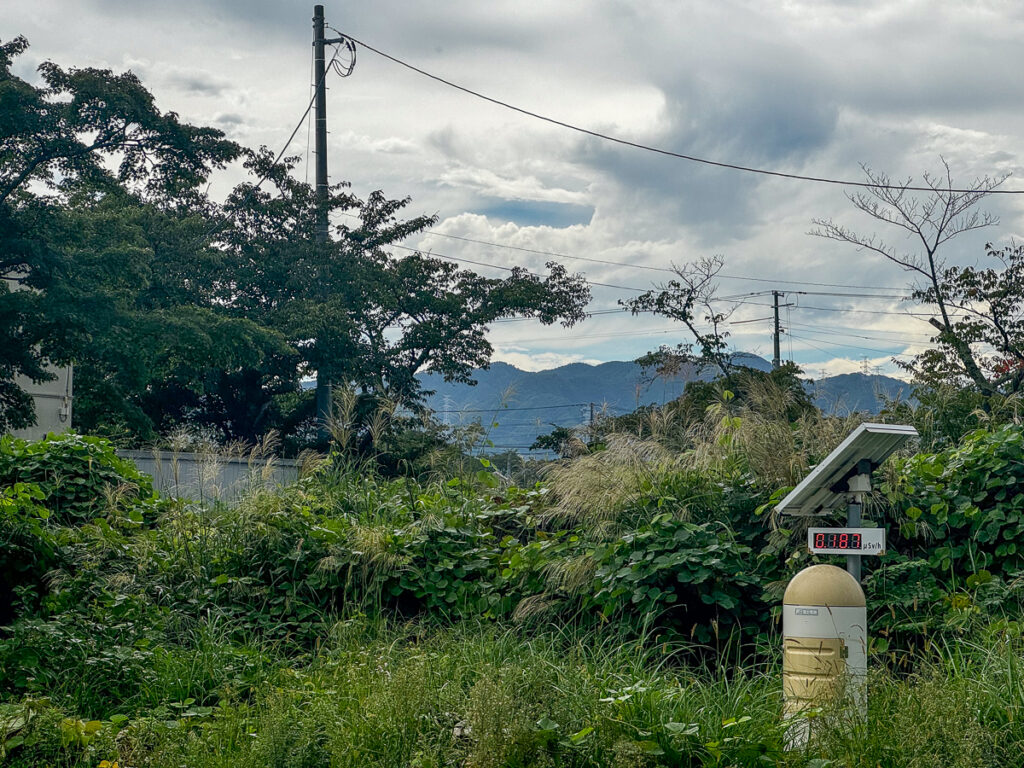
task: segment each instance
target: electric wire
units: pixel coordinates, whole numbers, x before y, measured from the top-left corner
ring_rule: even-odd
[[[445,233],[427,229],[417,234],[441,237],[454,240],[492,247],[557,258],[570,259],[595,263],[676,274],[675,269],[649,265],[633,264],[626,262],[573,255],[560,252],[529,248]],[[856,284],[834,283],[766,278],[719,273],[714,279],[721,279],[780,284],[802,285],[820,287],[829,287],[892,291],[893,286],[877,286]],[[339,211],[334,213],[350,218],[359,219],[359,215]],[[765,295],[771,291],[764,291]]]
[[[834,339],[860,339],[870,341],[876,341],[891,345],[894,347],[901,346],[905,348],[911,346],[935,348],[942,347],[938,343],[928,340],[906,339],[894,339],[858,334],[843,333],[824,331],[810,330],[806,328],[796,328],[800,335],[809,334],[814,338],[824,341],[822,336]]]
[[[305,177],[304,181],[308,186],[309,180],[309,173],[310,165],[309,161],[311,145],[312,121],[306,121],[307,129],[307,140],[304,164]],[[311,49],[310,60],[310,88],[311,98],[315,98],[315,50]]]
[[[889,331],[874,329],[867,329],[873,333],[885,333],[897,335],[904,338],[888,338],[880,336],[862,335],[853,332],[849,329],[832,326],[818,326],[792,321],[789,325],[809,331],[825,334],[884,341],[900,341],[909,336],[927,337],[929,343],[935,334],[898,331]],[[856,332],[863,329],[851,329]],[[906,340],[913,342],[914,338]]]
[[[808,305],[793,305],[794,309],[812,311],[846,313],[881,315],[918,318],[930,318],[935,317],[935,313],[927,313],[903,312],[879,310],[867,310],[848,308],[823,307]],[[738,304],[745,304],[753,306],[773,307],[773,304],[761,302],[730,302]]]
[[[316,99],[316,88],[314,88],[314,94],[284,145],[273,160],[268,171],[258,179],[256,183],[250,187],[240,202],[239,207],[246,205],[258,191],[264,182],[268,179],[271,172],[277,165],[289,147],[311,111]],[[195,238],[190,245],[194,245],[212,236],[220,227],[220,223],[215,223],[202,235]],[[326,79],[326,75],[334,61],[334,57],[325,69],[323,77],[317,83],[317,88]],[[337,49],[334,56],[337,57]]]
[[[570,343],[584,339],[629,337],[641,337],[661,335],[679,332],[681,330],[679,326],[674,326],[670,328],[639,331],[614,332],[595,334],[589,334],[574,336],[568,336],[557,343]],[[526,339],[516,338],[513,340],[517,343],[524,342],[552,342],[551,337],[527,338]]]
[[[458,409],[440,410],[434,411],[434,413],[441,414],[478,413],[514,412],[557,409],[566,408],[573,408],[588,407],[591,403],[567,403],[567,404],[524,407],[500,407],[481,409]],[[612,409],[621,410],[616,408]]]
[[[904,357],[911,358],[915,355],[904,353],[894,353],[888,350],[866,347],[859,345],[845,344],[824,339],[816,338],[814,341],[842,348],[856,349],[873,352],[884,355],[888,355],[894,357]],[[810,340],[802,335],[792,334],[795,340],[801,340],[810,343]]]
[[[421,249],[391,243],[389,247],[433,257],[497,269],[512,272],[516,267],[509,267],[443,254],[433,251],[425,251]],[[588,285],[631,291],[645,294],[649,289],[611,284],[584,279]],[[544,277],[522,267],[517,267],[536,277]]]
[[[976,193],[1013,195],[1024,194],[1024,190],[1002,190],[993,188],[984,190],[889,184],[838,179],[790,173],[707,159],[651,146],[592,130],[540,114],[487,95],[438,76],[382,51],[348,34],[343,34],[346,38],[381,57],[430,79],[472,96],[523,115],[608,142],[694,163],[743,172],[800,181],[868,189],[958,194],[969,194]]]
[[[577,260],[616,266],[677,274],[675,270],[670,268],[608,260],[517,246],[444,233],[433,230],[424,230],[421,234],[447,238],[466,242],[545,256]],[[780,284],[788,284],[824,287],[854,288],[872,290],[893,290],[892,286],[877,286],[853,284],[845,284],[752,277],[718,272],[714,279],[720,279]],[[351,214],[343,214],[349,216],[355,216]]]

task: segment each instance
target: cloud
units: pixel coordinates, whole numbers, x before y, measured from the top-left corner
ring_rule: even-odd
[[[171,86],[192,94],[207,96],[222,96],[231,86],[229,82],[201,70],[185,69],[172,69],[162,73],[162,79]]]
[[[432,73],[533,112],[654,147],[724,162],[832,178],[861,180],[861,161],[898,179],[936,169],[940,154],[951,161],[956,179],[1011,171],[1007,189],[1024,187],[1024,118],[1020,115],[1018,73],[1024,63],[1024,4],[1004,2],[922,4],[919,0],[723,0],[713,3],[667,3],[648,0],[496,0],[492,3],[356,0],[327,13],[333,26]],[[904,286],[908,275],[874,256],[806,235],[812,217],[833,218],[859,231],[898,236],[852,210],[841,187],[775,179],[697,164],[601,141],[516,113],[432,81],[362,49],[353,77],[328,82],[330,178],[351,181],[356,195],[380,188],[391,198],[413,197],[408,214],[439,214],[438,231],[500,245],[492,246],[424,235],[408,244],[483,263],[543,270],[550,253],[594,282],[620,287],[594,287],[594,308],[605,308],[670,276],[654,270],[720,252],[727,261],[721,292],[737,294],[776,289],[816,289],[805,282]],[[30,55],[69,66],[131,66],[153,92],[161,109],[177,111],[187,122],[220,124],[246,143],[281,147],[309,101],[310,6],[277,0],[182,0],[178,4],[128,0],[12,2],[7,25],[30,36]],[[507,353],[560,360],[632,359],[661,342],[676,343],[662,319],[601,315],[570,331],[525,322],[494,325],[491,336]],[[907,342],[922,328],[894,316],[869,314],[894,308],[869,299],[816,296],[787,311],[794,322],[832,331],[815,335],[820,349],[794,341],[794,357],[813,366],[837,359],[836,371],[879,353],[823,343],[907,350],[858,336],[907,328]],[[984,241],[1024,235],[1024,197],[1002,196],[985,202],[1004,224],[943,246],[950,262],[974,262]],[[738,327],[734,341],[746,349],[770,349],[770,332],[752,322]],[[748,297],[735,319],[760,318],[771,296]],[[304,127],[288,152],[302,154]],[[474,265],[483,275],[502,276],[502,270]],[[74,17],[73,29],[55,21]]]
[[[494,360],[507,363],[525,371],[537,371],[555,368],[574,363],[583,363],[591,365],[599,365],[603,360],[578,354],[549,352],[529,352],[498,348],[495,353]]]
[[[437,182],[443,186],[466,187],[483,196],[500,198],[508,200],[537,201],[583,205],[589,201],[586,193],[548,186],[540,179],[533,175],[501,174],[482,168],[455,167],[443,173]]]
[[[242,115],[238,113],[218,113],[213,119],[214,122],[221,125],[241,125],[246,122],[246,118]]]
[[[416,153],[420,148],[416,143],[397,136],[390,136],[376,139],[366,135],[356,133],[352,131],[345,131],[333,135],[334,140],[339,144],[349,149],[371,153],[383,154],[404,155]]]

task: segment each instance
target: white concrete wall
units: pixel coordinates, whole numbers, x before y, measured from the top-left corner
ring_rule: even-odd
[[[133,461],[139,470],[153,478],[155,488],[163,496],[204,501],[218,500],[231,502],[258,488],[271,488],[292,483],[298,479],[300,462],[292,459],[251,459],[211,454],[153,450],[117,450],[118,455]]]

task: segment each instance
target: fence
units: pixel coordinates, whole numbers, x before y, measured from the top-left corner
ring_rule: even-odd
[[[148,450],[117,450],[118,455],[134,462],[138,469],[153,478],[155,488],[162,495],[177,498],[186,498],[205,501],[210,500],[235,501],[257,487],[271,488],[296,481],[299,475],[300,461],[290,459],[242,457],[152,449]]]

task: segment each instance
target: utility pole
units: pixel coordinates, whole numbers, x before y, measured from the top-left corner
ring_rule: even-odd
[[[315,243],[317,248],[326,248],[329,238],[328,206],[329,188],[327,162],[326,70],[325,57],[325,44],[341,42],[342,38],[334,40],[325,40],[324,5],[315,5],[313,20],[314,75],[315,93],[315,198],[317,210]],[[331,410],[331,380],[322,370],[317,370],[316,413],[319,442],[325,442],[328,437],[328,422]]]
[[[324,6],[315,5],[313,18],[314,38],[313,43],[314,51],[315,113],[315,186],[317,210],[317,241],[323,243],[328,241],[328,213],[327,209],[328,187],[327,158],[327,132],[325,71]]]
[[[772,363],[773,369],[779,368],[781,364],[780,345],[780,339],[781,331],[780,326],[779,303],[781,292],[777,290],[773,290],[774,320],[773,345],[773,359]]]

